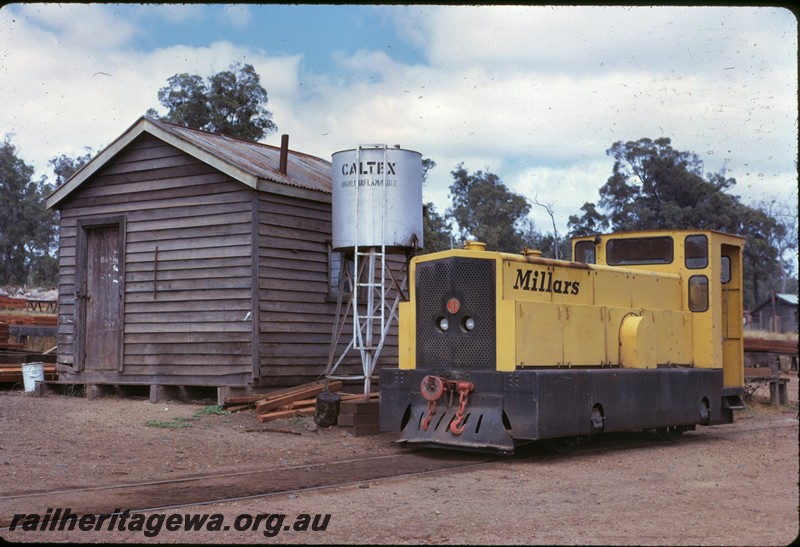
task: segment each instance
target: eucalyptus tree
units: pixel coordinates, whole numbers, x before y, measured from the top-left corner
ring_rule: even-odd
[[[158,90],[158,101],[168,110],[164,116],[159,116],[155,109],[149,109],[147,115],[184,126],[251,141],[258,141],[278,129],[272,118],[272,113],[267,109],[268,99],[267,92],[260,82],[260,77],[251,64],[233,63],[228,70],[219,72],[206,78],[194,74],[182,73],[171,76],[167,81],[167,86]]]
[[[454,179],[449,191],[453,205],[447,212],[447,217],[456,223],[461,241],[472,238],[487,244],[488,250],[493,250],[518,253],[526,246],[522,227],[531,208],[525,197],[510,190],[495,173],[478,171],[470,174],[460,163],[451,173]]]
[[[0,232],[0,284],[22,285],[27,283],[54,286],[57,273],[57,263],[54,257],[57,238],[57,225],[55,213],[46,209],[45,198],[53,189],[44,177],[34,181],[34,168],[19,158],[17,149],[7,135],[0,147]]]
[[[736,185],[735,179],[727,177],[724,167],[718,172],[703,174],[703,163],[695,153],[673,149],[670,138],[649,139],[643,138],[637,141],[615,142],[606,153],[615,159],[611,175],[600,189],[599,207],[592,203],[585,203],[582,208],[583,215],[570,217],[569,224],[572,235],[588,235],[604,229],[619,231],[662,229],[709,229],[740,235],[746,238],[744,257],[745,303],[751,305],[762,298],[771,289],[770,282],[781,267],[778,261],[778,251],[772,243],[781,229],[777,220],[761,209],[745,205],[729,191]]]

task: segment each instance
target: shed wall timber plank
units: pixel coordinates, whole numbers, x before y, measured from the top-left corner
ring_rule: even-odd
[[[330,237],[331,231],[331,224],[330,220],[289,215],[283,215],[279,213],[263,213],[259,215],[262,232],[267,234],[272,228],[274,234],[274,228],[286,228],[294,230],[304,230],[312,232],[318,232]],[[275,221],[279,218],[281,223],[275,225]]]
[[[192,264],[195,269],[204,271],[210,269],[223,268],[227,266],[239,268],[248,266],[250,263],[250,256],[244,256],[242,257],[229,257],[227,258],[213,257],[195,260]],[[159,273],[174,270],[185,270],[185,264],[180,261],[173,261],[159,260]],[[141,263],[127,264],[126,272],[142,272],[146,271],[152,273],[152,264],[148,262],[139,262]]]
[[[178,302],[195,300],[227,300],[250,299],[250,289],[242,290],[234,290],[220,291],[209,288],[204,290],[192,291],[189,290],[179,291],[174,290],[169,292],[159,293],[156,299],[153,298],[152,291],[143,291],[138,293],[132,292],[126,292],[126,305],[130,302]]]
[[[194,228],[214,225],[222,227],[223,225],[238,229],[245,223],[249,221],[250,212],[237,211],[233,213],[227,213],[204,215],[197,215],[189,218],[183,217],[172,219],[165,218],[155,221],[147,221],[133,222],[134,234],[138,237],[149,237],[153,239],[176,237],[191,237]]]
[[[192,163],[183,166],[130,173],[123,175],[108,174],[102,171],[94,175],[92,179],[93,185],[82,190],[80,199],[87,199],[117,195],[129,194],[133,195],[162,190],[199,187],[225,181],[225,175],[215,172],[210,174],[206,165],[201,162]]]
[[[259,209],[260,212],[287,214],[292,214],[296,216],[305,214],[304,211],[316,211],[320,215],[313,215],[325,218],[330,218],[331,210],[330,198],[327,202],[321,201],[313,201],[299,200],[297,197],[277,194],[269,194],[269,199],[262,199]]]
[[[294,301],[299,302],[319,302],[320,298],[318,294],[311,293],[304,291],[292,291],[294,295],[281,295],[285,298],[292,296]],[[285,290],[277,287],[270,287],[274,290],[260,290],[259,292],[260,298],[265,299],[273,298],[275,290]],[[262,308],[259,301],[259,312]],[[297,288],[296,285],[291,288]]]
[[[187,163],[185,157],[181,156],[147,159],[134,162],[122,163],[115,163],[110,167],[104,169],[104,174],[117,174],[135,171],[143,171],[160,168],[181,166]]]
[[[286,249],[275,247],[259,248],[259,260],[265,263],[265,264],[272,260],[285,260],[291,262],[296,262],[318,264],[323,264],[327,269],[327,255],[318,252],[305,252],[294,249]]]
[[[175,344],[162,345],[158,347],[158,356],[175,355],[205,355],[212,356],[226,355],[249,356],[251,349],[249,341],[236,344],[228,343],[223,345],[216,342],[199,341],[191,345],[191,353],[187,353],[185,348],[182,348]],[[138,344],[130,343],[126,349],[129,356],[153,356],[153,341]]]
[[[222,190],[226,181],[224,177],[214,177],[208,180],[205,184],[189,185],[173,188],[159,188],[145,192],[127,193],[127,201],[132,204],[139,203],[147,204],[153,200],[162,201],[166,203],[176,200],[187,199],[199,195],[207,196],[214,195],[222,195],[227,193]],[[96,207],[109,204],[115,204],[122,193],[109,193],[108,195],[93,197],[85,197],[81,195],[72,197],[72,204],[76,207]],[[100,183],[93,180],[94,185]]]
[[[137,201],[127,200],[116,203],[109,203],[87,204],[81,207],[70,209],[69,214],[78,217],[86,217],[91,215],[102,216],[124,213],[134,213],[135,217],[139,218],[138,213],[143,210],[154,210],[155,219],[161,216],[177,217],[189,213],[197,213],[201,209],[194,209],[204,207],[208,210],[213,210],[217,205],[236,204],[249,205],[249,198],[246,191],[239,190],[230,192],[205,195],[199,195],[184,197],[176,197],[159,201]],[[169,211],[169,209],[176,209],[176,211]],[[235,210],[241,210],[238,206]]]
[[[156,370],[161,370],[163,367],[151,368],[142,369],[151,372],[141,373],[129,373],[122,377],[117,373],[107,373],[99,372],[89,375],[82,371],[70,376],[70,380],[79,383],[88,383],[126,385],[151,384],[156,380],[159,385],[169,385],[210,386],[214,387],[223,386],[238,386],[247,385],[250,373],[227,374],[211,369],[206,374],[190,376],[181,373],[181,368],[176,374],[174,368],[164,367],[165,374],[158,374],[151,371]]]
[[[226,268],[219,267],[200,270],[172,269],[166,271],[159,269],[158,276],[159,281],[175,280],[196,279],[197,273],[202,273],[205,279],[212,279],[217,278],[226,279],[232,277],[236,278],[248,276],[250,269],[246,266],[234,266],[236,267]],[[134,272],[127,271],[126,274],[126,283],[145,282],[153,282],[153,272],[144,271]]]
[[[124,336],[125,343],[136,344],[149,343],[167,345],[171,345],[182,342],[201,343],[218,343],[222,342],[239,343],[249,342],[251,339],[250,333],[211,332],[202,332],[189,335],[182,333],[156,332],[158,333],[126,333]]]
[[[250,249],[250,245],[242,245],[237,247],[229,246],[210,248],[185,249],[167,250],[159,253],[159,261],[182,261],[221,257],[226,258],[236,258],[245,256],[249,256]],[[154,263],[153,253],[155,250],[155,245],[152,250],[139,253],[134,252],[128,253],[127,258],[129,262],[143,262]]]

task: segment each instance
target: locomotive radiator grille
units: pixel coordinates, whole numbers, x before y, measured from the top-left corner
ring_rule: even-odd
[[[450,258],[416,265],[417,356],[417,368],[424,369],[479,370],[492,370],[496,369],[495,274],[495,261],[464,258]],[[465,328],[465,323],[469,318],[475,323],[472,329]],[[449,327],[445,330],[440,328],[442,318],[447,320]],[[454,299],[458,302],[456,308],[447,305]]]

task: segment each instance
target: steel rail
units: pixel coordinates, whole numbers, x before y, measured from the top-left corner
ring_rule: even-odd
[[[444,472],[494,463],[505,459],[498,455],[449,453],[445,457],[440,451],[426,451],[421,453],[401,453],[341,461],[304,464],[279,468],[238,471],[188,476],[171,479],[33,492],[0,497],[0,530],[7,529],[14,514],[43,513],[49,508],[69,507],[73,514],[109,514],[123,510],[137,512],[159,508],[174,508],[262,497],[288,493],[344,486],[377,480]],[[80,494],[87,495],[81,500]]]
[[[12,515],[22,513],[42,513],[49,507],[69,507],[73,514],[110,514],[116,511],[142,512],[205,505],[350,486],[380,480],[389,480],[468,470],[501,463],[531,460],[532,450],[539,450],[537,442],[520,448],[515,456],[503,456],[445,451],[413,451],[334,462],[325,462],[267,469],[246,470],[187,476],[171,479],[33,492],[0,497],[0,531],[8,530]],[[798,419],[788,418],[775,424],[735,429],[702,430],[702,434],[688,434],[673,441],[663,442],[647,432],[625,432],[598,436],[595,441],[577,446],[572,455],[593,454],[669,444],[690,444],[765,431],[798,428]],[[82,506],[68,501],[80,493],[96,493],[91,502]],[[287,474],[297,474],[308,473],[307,479],[286,484]],[[137,505],[126,504],[125,499],[135,502],[137,495],[142,499]],[[566,457],[562,454],[549,454],[545,459]]]

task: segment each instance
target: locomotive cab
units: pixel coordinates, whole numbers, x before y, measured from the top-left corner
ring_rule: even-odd
[[[410,300],[399,305],[399,367],[381,369],[380,429],[403,432],[398,442],[511,453],[518,442],[587,436],[606,431],[655,429],[666,434],[679,433],[700,424],[732,422],[732,409],[740,408],[743,380],[741,265],[743,238],[717,232],[682,230],[601,235],[573,240],[573,261],[551,260],[528,250],[518,255],[488,251],[480,245],[415,257],[410,266]]]
[[[606,235],[589,238],[577,238],[573,240],[573,257],[584,262],[624,267],[636,270],[677,273],[682,279],[682,299],[685,307],[692,315],[693,366],[705,368],[723,368],[724,387],[743,388],[743,341],[742,264],[743,238],[717,232],[673,231]]]

